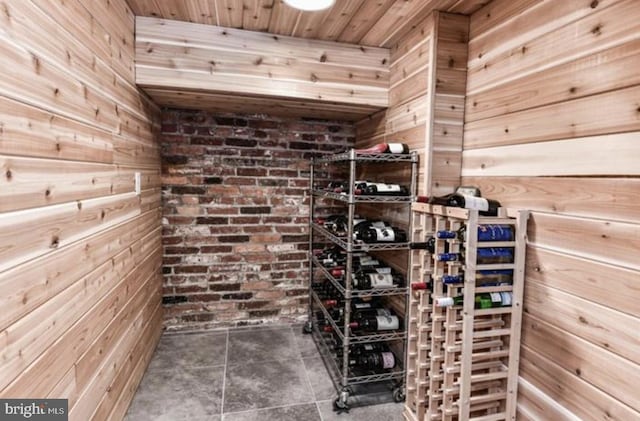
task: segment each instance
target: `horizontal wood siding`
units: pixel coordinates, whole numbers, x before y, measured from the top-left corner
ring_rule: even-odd
[[[364,147],[383,142],[398,141],[408,144],[411,149],[417,151],[420,157],[418,185],[418,193],[424,195],[438,195],[451,192],[460,182],[463,124],[469,20],[466,16],[441,12],[430,15],[417,24],[415,28],[391,47],[389,106],[387,110],[357,122],[357,147]],[[403,175],[392,169],[386,178],[399,177]]]
[[[97,2],[2,1],[0,62],[7,71],[0,82],[0,291],[0,398],[48,397],[69,399],[70,420],[122,420],[162,330],[161,284],[160,157],[156,140],[160,120],[159,109],[134,85],[134,17],[125,0]],[[141,174],[141,195],[135,194],[135,172]]]
[[[640,402],[635,391],[640,371],[638,352],[638,331],[640,327],[640,267],[638,261],[640,218],[637,202],[640,185],[638,137],[640,133],[638,91],[640,84],[638,74],[640,5],[636,1],[616,0],[558,2],[551,0],[496,0],[471,16],[462,177],[463,184],[478,185],[485,196],[499,200],[503,205],[533,210],[529,224],[519,403],[519,417],[525,420],[552,419],[565,420],[592,419],[621,420],[640,419]]]
[[[388,106],[389,68],[389,50],[384,48],[366,47],[354,44],[309,40],[217,26],[142,17],[136,17],[136,83],[150,91],[153,97],[164,105],[180,100],[178,93],[203,94],[200,99],[206,109],[214,105],[215,95],[225,95],[225,103],[242,104],[242,99],[234,96],[257,97],[263,102],[268,101],[277,106],[268,108],[272,114],[276,112],[290,116],[301,112],[296,103],[311,105],[325,113],[332,111],[337,119],[345,106],[355,106],[348,114],[353,114],[361,110],[360,118]],[[312,110],[307,110],[307,117],[317,117]],[[324,29],[330,30],[331,22],[325,22]]]

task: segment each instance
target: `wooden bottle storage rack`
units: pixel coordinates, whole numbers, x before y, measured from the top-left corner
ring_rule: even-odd
[[[411,250],[409,273],[412,284],[433,279],[432,289],[410,290],[408,310],[408,332],[406,366],[406,397],[404,415],[406,421],[486,421],[515,420],[520,343],[527,223],[529,212],[501,208],[498,217],[482,217],[477,211],[418,203],[412,203],[413,242],[423,242],[440,230],[456,231],[465,224],[467,236],[464,244],[458,240],[436,239],[434,255],[426,250]],[[477,265],[477,250],[484,247],[508,247],[514,249],[514,263]],[[512,225],[514,229],[514,241],[504,242],[491,241],[481,242],[477,239],[478,226],[488,224]],[[513,269],[513,285],[476,286],[476,270]],[[479,293],[504,292],[512,292],[512,306],[483,309],[475,309],[475,295]],[[450,254],[458,252],[465,247],[465,262],[442,262],[435,259],[436,254],[443,253],[447,242]],[[464,295],[463,306],[439,307],[431,304],[438,297],[453,296]],[[441,276],[458,274],[464,271],[464,283],[444,286]]]
[[[377,243],[371,244],[357,243],[353,241],[353,222],[357,203],[391,203],[411,205],[415,197],[418,155],[414,152],[407,154],[359,154],[353,148],[349,151],[312,160],[310,175],[310,185],[312,189],[310,208],[309,265],[309,319],[304,328],[304,333],[312,333],[328,371],[338,392],[338,396],[334,402],[334,409],[339,412],[349,410],[348,399],[354,392],[353,386],[385,381],[393,382],[392,396],[397,401],[403,401],[405,395],[404,384],[405,374],[403,358],[406,352],[406,314],[404,328],[398,331],[360,335],[354,335],[348,326],[351,319],[351,299],[358,297],[395,296],[403,297],[405,314],[408,288],[404,286],[396,288],[360,290],[353,289],[351,284],[352,264],[352,253],[359,251],[380,251],[409,249],[409,243]],[[351,187],[349,194],[340,194],[314,189],[314,176],[317,165],[330,165],[341,163],[348,165],[350,186],[355,185],[357,165],[384,163],[404,163],[411,164],[410,196],[363,196],[355,195]],[[348,366],[349,346],[356,344],[362,344],[381,341],[391,341],[402,342],[402,353],[395,354],[398,361],[396,368],[388,372],[368,374],[354,373]],[[314,223],[314,204],[316,198],[327,198],[346,204],[348,216],[348,231],[346,237],[338,237],[320,225]],[[343,286],[321,265],[313,254],[314,243],[318,241],[318,236],[328,243],[336,244],[347,252],[347,261],[345,267],[345,282]],[[344,299],[344,325],[339,325],[331,317],[313,288],[314,278],[320,274],[325,282],[330,282]],[[324,334],[320,331],[316,317],[319,312],[340,340],[343,353],[342,368],[332,353]]]

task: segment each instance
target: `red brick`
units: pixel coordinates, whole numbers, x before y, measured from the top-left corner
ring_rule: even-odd
[[[165,304],[167,329],[218,327],[260,323],[267,317],[290,322],[292,315],[305,314],[307,266],[308,189],[309,159],[321,148],[328,151],[344,150],[353,145],[354,125],[333,122],[301,121],[239,116],[234,114],[212,115],[204,111],[163,111],[163,123],[171,133],[160,137],[163,158],[164,216],[168,225],[163,226],[164,248],[164,295],[175,302]],[[318,181],[340,178],[340,172],[327,170],[316,173]],[[195,263],[192,254],[202,254],[202,259],[214,259],[212,264]],[[334,202],[320,203],[327,213],[336,211]],[[177,302],[188,297],[189,302]]]

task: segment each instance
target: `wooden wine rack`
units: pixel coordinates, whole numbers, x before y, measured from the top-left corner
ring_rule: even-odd
[[[466,225],[467,237],[464,244],[458,239],[436,239],[434,254],[426,250],[412,250],[410,257],[410,283],[423,282],[433,279],[432,289],[411,290],[409,301],[406,384],[407,388],[404,416],[406,421],[488,421],[515,420],[520,342],[526,241],[526,229],[529,211],[501,209],[497,217],[481,217],[477,211],[417,203],[412,204],[413,242],[424,242],[438,231],[457,231],[462,225]],[[514,248],[514,263],[477,265],[477,249],[488,247]],[[477,241],[478,225],[511,225],[514,230],[514,241]],[[477,286],[476,275],[478,270],[513,270],[513,285]],[[481,309],[475,309],[476,293],[512,292],[512,306]],[[443,262],[436,259],[437,254],[444,253],[446,246],[449,253],[458,253],[464,246],[465,262]],[[436,298],[464,296],[463,306],[439,307],[431,304]],[[443,285],[442,275],[458,275],[464,271],[464,283]]]

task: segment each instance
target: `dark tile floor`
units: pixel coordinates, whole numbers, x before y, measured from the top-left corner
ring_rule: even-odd
[[[206,333],[178,334],[164,334],[126,416],[125,421],[315,421],[351,420],[402,421],[402,405],[390,403],[364,407],[352,408],[348,414],[336,414],[331,407],[336,392],[311,337],[301,333],[301,326],[264,326]]]

